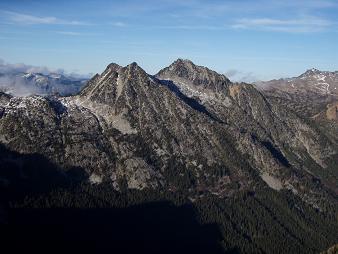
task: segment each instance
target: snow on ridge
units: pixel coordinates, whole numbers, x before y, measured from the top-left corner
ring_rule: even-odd
[[[325,75],[321,74],[313,76],[319,81],[325,81],[326,77]]]
[[[103,121],[108,124],[109,124],[114,128],[125,134],[134,134],[138,131],[132,127],[129,122],[124,116],[125,112],[117,115],[114,112],[113,108],[108,105],[94,102],[77,96],[73,97],[62,98],[61,102],[64,106],[68,108],[68,114],[71,114],[73,108],[85,113],[93,114],[97,118],[99,122]]]
[[[197,89],[192,87],[188,84],[182,81],[173,81],[179,86],[177,86],[180,91],[181,92],[186,96],[190,98],[196,97],[200,99],[202,103],[209,102],[215,102],[221,104],[222,104],[227,107],[230,107],[231,105],[231,100],[227,97],[226,96],[224,100],[221,100],[215,97],[215,95],[209,93],[204,90],[201,91]],[[171,81],[170,79],[167,80]]]

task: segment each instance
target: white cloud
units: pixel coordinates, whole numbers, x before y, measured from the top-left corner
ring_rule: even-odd
[[[112,23],[113,26],[118,27],[125,27],[128,25],[126,23],[122,22],[116,22]]]
[[[12,94],[16,96],[26,96],[34,94],[39,94],[44,95],[53,91],[57,91],[61,94],[72,94],[78,91],[78,86],[71,85],[63,83],[57,80],[49,80],[49,88],[44,86],[36,85],[36,81],[34,79],[30,80],[25,78],[21,73],[40,73],[46,75],[53,73],[65,75],[67,77],[72,80],[77,80],[88,79],[93,74],[83,75],[72,72],[73,73],[66,72],[62,69],[51,69],[47,67],[34,66],[28,65],[22,63],[16,64],[12,64],[6,63],[0,58],[0,91],[6,92]]]
[[[259,80],[257,76],[253,73],[252,72],[248,72],[232,69],[225,71],[225,76],[229,78],[231,80],[237,82],[242,82],[251,83],[256,82]]]
[[[43,24],[48,25],[87,25],[88,23],[72,20],[66,20],[50,16],[43,17],[24,14],[15,12],[7,11],[1,11],[1,12],[7,21],[12,22],[10,23],[25,25],[39,25]]]
[[[56,73],[74,77],[81,78],[86,78],[90,76],[91,76],[91,74],[85,75],[79,74],[75,71],[71,72],[67,72],[63,69],[60,68],[56,69],[50,68],[43,66],[37,66],[27,65],[23,63],[17,63],[15,64],[7,63],[2,59],[0,57],[0,73],[5,74],[26,73],[41,73],[47,75],[51,73]]]
[[[82,33],[69,31],[57,31],[56,33],[63,35],[75,36],[79,36],[83,34]]]
[[[292,0],[283,0],[285,1],[274,0],[276,6],[293,7],[295,7],[305,9],[321,9],[334,8],[338,7],[338,5],[337,1],[333,0],[296,0],[298,1]]]
[[[326,9],[338,8],[338,2],[335,0],[266,0],[244,1],[206,1],[202,0],[178,1],[173,0],[169,2],[181,7],[169,14],[171,17],[184,19],[188,16],[200,18],[211,18],[220,17],[226,15],[240,15],[244,13],[249,14],[254,14],[262,12],[269,13],[290,13],[288,12],[297,13],[311,13]]]
[[[249,19],[245,18],[236,20],[236,22],[230,26],[234,29],[250,29],[270,31],[290,32],[295,33],[299,32],[301,33],[318,32],[323,31],[331,27],[333,24],[331,21],[324,19],[316,17],[303,17],[296,19],[281,19],[261,18],[257,18]]]
[[[1,59],[0,62],[0,73],[5,73],[3,74],[10,73],[17,73],[21,72],[26,73],[44,73],[42,74],[56,73],[63,74],[65,70],[61,69],[52,69],[42,66],[36,66],[28,65],[21,63],[14,64],[6,63]]]
[[[171,26],[159,26],[149,27],[152,29],[156,28],[159,29],[170,29],[187,30],[219,30],[226,29],[226,26],[208,25],[175,25]]]
[[[15,96],[28,96],[34,94],[41,94],[42,91],[40,90],[38,86],[34,86],[31,82],[27,82],[24,78],[20,77],[10,76],[1,76],[0,79],[0,90],[1,92],[5,92],[11,94]]]

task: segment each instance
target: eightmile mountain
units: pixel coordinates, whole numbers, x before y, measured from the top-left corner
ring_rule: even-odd
[[[29,250],[49,252],[48,247],[61,252],[69,251],[78,252],[82,251],[122,253],[319,253],[338,243],[338,142],[337,137],[338,73],[310,70],[296,78],[269,81],[257,84],[233,83],[225,76],[187,60],[179,59],[154,75],[148,75],[136,62],[124,67],[113,63],[89,80],[79,93],[65,97],[57,95],[16,97],[4,92],[0,93],[0,184],[1,192],[0,220],[4,227],[4,244],[14,239],[23,244],[10,245],[12,252]]]

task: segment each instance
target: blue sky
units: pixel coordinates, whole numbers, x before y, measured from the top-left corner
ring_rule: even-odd
[[[39,66],[46,66],[53,69],[62,68],[68,72],[87,73],[101,73],[109,63],[115,62],[123,66],[136,60],[148,73],[153,74],[178,58],[189,58],[197,64],[207,66],[236,80],[252,81],[299,75],[306,70],[313,67],[324,70],[338,70],[338,0],[233,0],[207,0],[133,0],[114,1],[100,0],[65,1],[31,0],[0,0],[0,58],[7,63],[22,63]]]

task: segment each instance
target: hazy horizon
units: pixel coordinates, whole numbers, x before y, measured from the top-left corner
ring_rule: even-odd
[[[40,73],[44,75],[54,74],[60,74],[69,77],[75,78],[80,80],[83,79],[89,79],[93,77],[96,73],[88,73],[70,72],[67,70],[60,68],[50,68],[47,66],[39,66],[31,65],[23,63],[8,63],[1,59],[0,60],[0,73],[7,74],[13,73],[13,74],[22,72],[23,73]],[[237,70],[231,69],[225,72],[219,72],[227,77],[232,81],[237,82],[253,82],[251,83],[262,81],[270,81],[267,79],[265,80],[261,79],[257,79],[253,73],[242,73]],[[302,73],[297,74],[294,76],[284,76],[272,78],[274,79],[291,78],[299,76],[308,70],[313,69],[317,69],[315,68],[305,69]],[[159,71],[168,66],[161,66],[157,71],[153,73],[148,74],[155,75]],[[120,64],[116,62],[111,62],[106,65],[107,66],[112,63]],[[105,68],[100,71],[96,74],[101,74]],[[319,70],[322,71],[329,71],[327,70]],[[141,69],[144,67],[140,65]],[[185,60],[190,60],[189,58]],[[128,63],[127,65],[132,63]],[[204,66],[208,68],[208,66]]]

